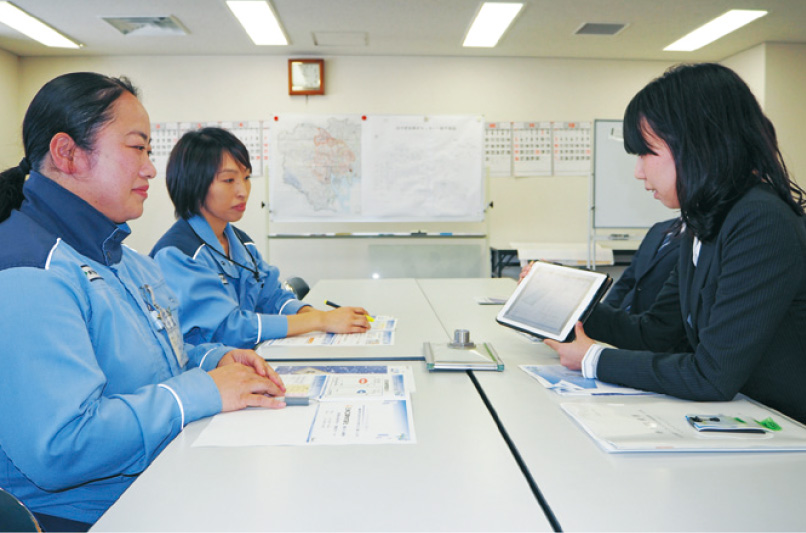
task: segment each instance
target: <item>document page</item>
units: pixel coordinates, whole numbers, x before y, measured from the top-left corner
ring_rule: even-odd
[[[284,338],[272,339],[263,342],[260,346],[379,346],[394,345],[394,332],[397,322],[397,318],[386,316],[376,316],[370,324],[370,330],[364,333],[339,334],[322,332],[318,331]]]
[[[651,392],[602,382],[596,379],[584,378],[581,372],[568,369],[561,365],[520,365],[521,369],[544,386],[562,395],[579,395],[583,396],[598,395],[635,395],[656,394]]]
[[[806,451],[806,427],[771,409],[746,399],[739,399],[729,402],[696,402],[658,396],[654,397],[636,397],[618,401],[599,402],[589,401],[560,404],[562,408],[589,434],[603,450],[613,453],[635,452],[748,451]],[[750,421],[773,421],[779,430],[760,433],[709,433],[699,432],[688,423],[686,416],[693,413],[701,414],[708,413],[739,418]]]
[[[318,367],[306,365],[283,365],[276,368],[286,384],[287,398],[304,397],[311,401],[306,405],[290,405],[280,410],[254,409],[216,415],[198,437],[192,446],[245,446],[416,443],[410,397],[414,389],[411,369],[405,365],[339,365]]]

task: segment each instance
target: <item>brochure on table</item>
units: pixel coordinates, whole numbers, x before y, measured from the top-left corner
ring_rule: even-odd
[[[413,379],[410,367],[381,365],[341,366],[282,365],[275,368],[286,384],[288,397],[304,397],[311,400],[308,405],[290,406],[280,410],[252,409],[216,415],[198,437],[192,446],[332,445],[337,444],[403,444],[416,442],[410,397],[413,390]]]
[[[394,332],[397,322],[397,318],[386,316],[376,316],[371,324],[370,330],[364,333],[341,334],[321,332],[317,331],[289,337],[264,341],[258,348],[266,346],[375,346],[394,345]]]
[[[600,395],[640,395],[655,394],[647,391],[614,385],[597,380],[583,377],[581,372],[568,369],[561,365],[520,365],[521,369],[547,388],[551,389],[559,394],[587,396]]]
[[[659,396],[642,396],[604,402],[598,401],[585,401],[562,403],[561,407],[588,433],[601,448],[610,453],[643,452],[727,452],[806,451],[806,427],[773,410],[747,399],[739,399],[729,402],[694,402]],[[699,431],[688,422],[687,417],[692,415],[734,418],[757,424],[770,429],[761,432],[729,431]]]

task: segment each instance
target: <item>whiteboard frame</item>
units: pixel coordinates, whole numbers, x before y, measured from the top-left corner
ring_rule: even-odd
[[[623,147],[623,137],[614,133],[622,127],[623,120],[615,120],[595,119],[594,124],[594,144],[591,207],[593,228],[623,228],[646,229],[656,223],[674,217],[674,212],[652,197],[634,177],[634,170],[637,157],[626,153]]]

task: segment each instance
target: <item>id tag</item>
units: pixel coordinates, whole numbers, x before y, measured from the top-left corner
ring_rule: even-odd
[[[184,368],[188,361],[188,358],[184,350],[184,341],[178,323],[174,318],[170,310],[166,309],[165,312],[164,322],[174,354],[180,367]]]

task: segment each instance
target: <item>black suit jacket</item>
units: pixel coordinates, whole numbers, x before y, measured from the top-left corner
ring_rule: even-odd
[[[628,310],[631,314],[639,314],[649,309],[677,262],[680,248],[680,234],[675,234],[666,246],[659,250],[667,234],[675,224],[680,222],[679,218],[676,218],[657,223],[650,228],[635,254],[629,266],[610,290],[603,302],[614,307]]]
[[[587,333],[593,338],[607,342],[620,349],[604,349],[597,365],[598,379],[699,401],[729,400],[741,392],[802,422],[806,422],[806,229],[803,218],[798,216],[764,184],[752,189],[732,207],[714,241],[701,244],[697,266],[693,264],[692,236],[683,236],[678,265],[648,312],[636,316],[605,305],[597,306],[586,324]],[[672,351],[682,338],[687,339],[693,351]]]

